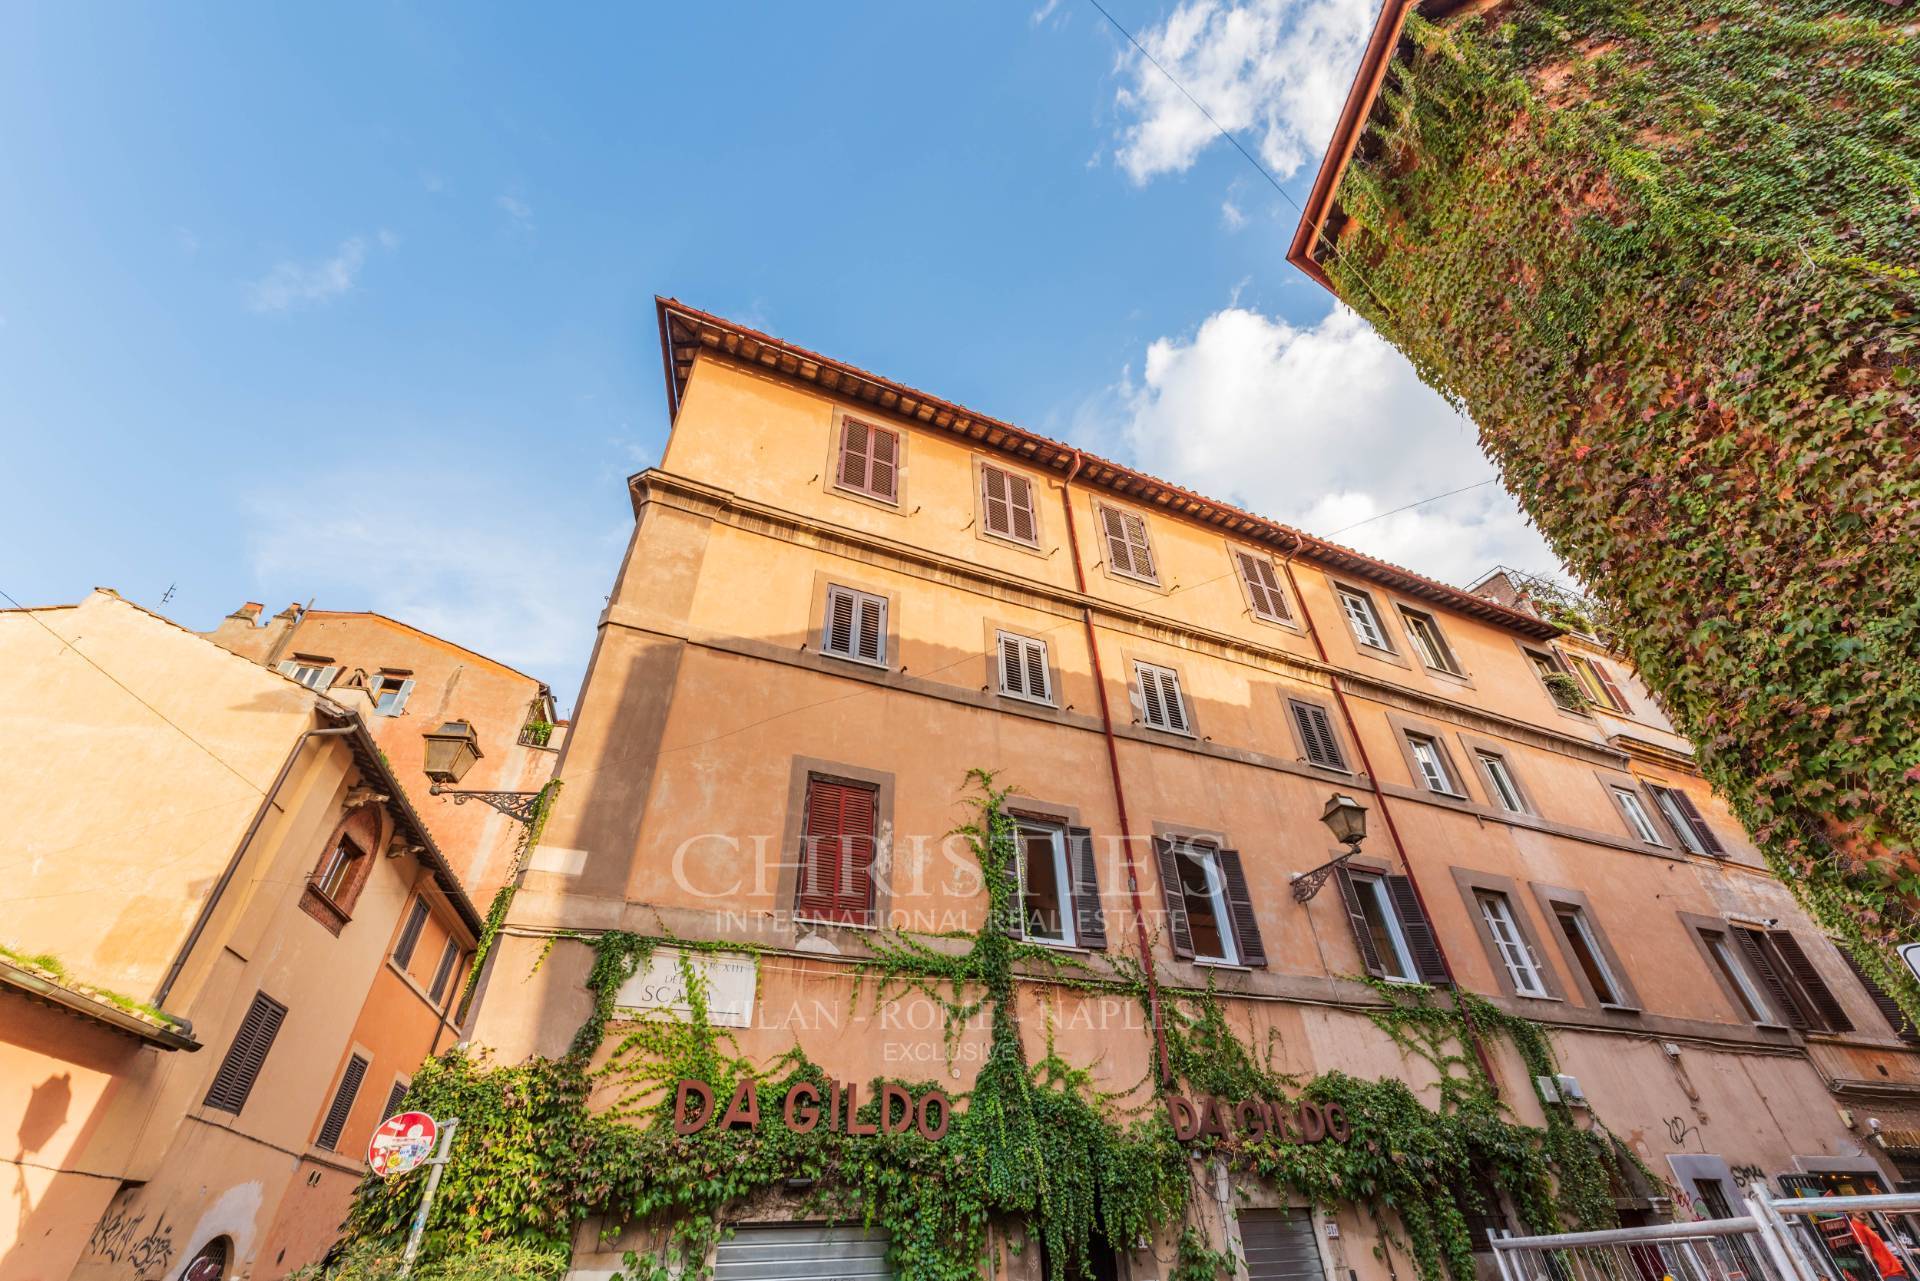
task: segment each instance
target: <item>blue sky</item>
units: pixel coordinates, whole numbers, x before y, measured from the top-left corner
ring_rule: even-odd
[[[666,428],[652,296],[665,293],[1323,532],[1490,474],[1471,433],[1369,330],[1283,262],[1295,212],[1080,0],[1018,5],[612,6],[597,12],[398,4],[307,7],[15,6],[0,54],[0,426],[9,497],[0,510],[0,589],[26,604],[68,601],[101,584],[169,614],[202,629],[245,599],[391,612],[535,672],[570,703],[630,524],[621,478],[657,459]],[[1304,192],[1370,19],[1368,0],[1269,0],[1173,5],[1117,0],[1109,7],[1300,194]],[[1344,533],[1343,539],[1455,582],[1500,559],[1546,570],[1553,562],[1495,485]]]

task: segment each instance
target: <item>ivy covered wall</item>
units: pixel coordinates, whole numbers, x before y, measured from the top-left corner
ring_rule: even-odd
[[[1610,610],[1612,627],[1779,872],[1912,1013],[1920,998],[1886,945],[1920,937],[1920,373],[1920,20],[1897,0],[1516,0],[1440,26],[1410,17],[1414,53],[1382,94],[1369,140],[1337,193],[1350,223],[1315,252],[1340,294],[1411,358],[1423,377],[1473,418],[1504,477],[1559,554]]]

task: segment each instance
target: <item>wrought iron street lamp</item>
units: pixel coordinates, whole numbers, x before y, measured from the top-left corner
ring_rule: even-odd
[[[1295,874],[1292,879],[1293,895],[1297,902],[1305,903],[1311,900],[1335,871],[1358,853],[1366,834],[1366,808],[1347,794],[1337,792],[1329,798],[1320,819],[1346,849],[1330,861],[1310,871]]]
[[[524,824],[532,824],[540,792],[503,791],[450,788],[446,784],[457,783],[481,754],[474,729],[466,721],[450,721],[423,735],[426,741],[424,771],[431,780],[430,795],[451,797],[457,806],[471,799],[477,800]]]

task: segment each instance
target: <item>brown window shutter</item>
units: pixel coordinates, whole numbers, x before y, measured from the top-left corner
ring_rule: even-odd
[[[1134,513],[1121,513],[1124,531],[1131,550],[1131,561],[1134,573],[1144,578],[1151,579],[1155,577],[1155,570],[1144,518]]]
[[[1781,929],[1769,932],[1770,939],[1785,963],[1789,973],[1797,983],[1826,1029],[1833,1032],[1850,1032],[1854,1027],[1837,998],[1792,934]]]
[[[1400,921],[1402,932],[1413,960],[1416,973],[1422,982],[1435,985],[1449,984],[1448,973],[1432,927],[1425,915],[1410,879],[1406,876],[1390,875],[1383,878]]]
[[[1591,666],[1608,700],[1615,710],[1624,712],[1630,710],[1630,706],[1621,689],[1612,678],[1605,665],[1597,661],[1591,661]]]
[[[1169,670],[1161,670],[1160,677],[1164,707],[1168,728],[1181,732],[1189,731],[1190,727],[1177,675]]]
[[[1114,508],[1102,506],[1101,511],[1103,530],[1107,545],[1109,567],[1115,571],[1126,574],[1138,573],[1134,566],[1123,513]]]
[[[1000,469],[989,465],[981,465],[983,496],[983,527],[987,533],[1012,537],[1012,521],[1008,491],[1009,475]]]
[[[1030,640],[1024,644],[1027,688],[1030,696],[1041,700],[1050,699],[1050,693],[1046,657],[1046,647],[1044,641]]]
[[[1796,997],[1782,971],[1782,966],[1775,963],[1774,954],[1763,933],[1752,929],[1735,927],[1730,932],[1754,976],[1767,991],[1773,1003],[1777,1015],[1796,1028],[1805,1029],[1811,1026],[1810,1013]]]
[[[1379,978],[1385,974],[1385,969],[1374,942],[1360,902],[1358,892],[1347,869],[1341,866],[1335,868],[1335,878],[1347,911],[1357,947],[1367,974]]]
[[[1164,728],[1167,724],[1160,695],[1157,669],[1136,664],[1136,673],[1142,696],[1145,723],[1156,728]]]
[[[1326,710],[1316,705],[1295,701],[1290,705],[1308,762],[1324,767],[1344,770],[1346,766]]]
[[[409,1085],[406,1081],[395,1080],[387,1100],[382,1116],[382,1120],[388,1119],[400,1113],[408,1092]]]
[[[1038,536],[1038,524],[1033,501],[1033,488],[1031,482],[1023,476],[1006,473],[1007,494],[1012,536],[1022,542],[1037,546]]]
[[[884,660],[885,620],[886,601],[883,597],[863,596],[859,601],[859,622],[856,640],[856,656],[870,661],[879,662]]]
[[[337,1151],[354,1103],[369,1066],[368,1060],[355,1053],[349,1060],[334,1098],[319,1133],[317,1145],[325,1150]]]
[[[1173,954],[1178,959],[1193,959],[1194,951],[1184,904],[1177,856],[1173,842],[1156,837],[1154,843],[1167,917],[1168,935]]]
[[[877,795],[872,788],[813,777],[808,783],[798,899],[799,908],[804,914],[826,919],[865,922],[872,913],[872,864],[875,850]]]
[[[870,455],[868,490],[872,495],[889,502],[896,501],[898,494],[898,435],[891,431],[876,427],[869,429]]]
[[[1266,558],[1235,549],[1234,554],[1255,615],[1273,621],[1287,621],[1290,616],[1271,564]]]
[[[1678,788],[1669,790],[1694,833],[1708,853],[1717,857],[1726,857],[1726,850],[1689,796]]]
[[[840,486],[864,492],[869,489],[870,436],[868,426],[856,420],[844,419],[842,429],[837,481]]]
[[[1268,961],[1245,875],[1240,852],[1229,849],[1220,849],[1215,852],[1225,887],[1228,909],[1233,923],[1234,939],[1241,964],[1264,968]]]
[[[429,913],[428,905],[423,898],[415,898],[405,925],[393,953],[393,960],[403,970],[410,964]]]
[[[1836,941],[1834,947],[1893,1031],[1907,1044],[1920,1044],[1920,1033],[1897,1001],[1869,976],[1850,952]]]
[[[262,992],[256,994],[205,1097],[203,1105],[237,1115],[241,1112],[262,1069],[267,1056],[288,1012],[286,1007]]]
[[[1072,867],[1075,934],[1078,946],[1101,951],[1107,947],[1104,909],[1100,895],[1095,848],[1089,828],[1069,827],[1067,831],[1068,849]]]
[[[1027,695],[1023,645],[1015,638],[1002,634],[999,639],[1002,687],[1004,693]]]
[[[825,629],[824,648],[831,653],[852,654],[856,615],[859,609],[852,593],[840,588],[830,588]]]

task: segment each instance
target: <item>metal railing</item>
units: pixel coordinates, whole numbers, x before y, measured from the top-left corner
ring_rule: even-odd
[[[1502,1281],[1882,1281],[1901,1274],[1909,1281],[1920,1281],[1920,1236],[1889,1216],[1920,1215],[1920,1194],[1774,1198],[1757,1188],[1740,1216],[1643,1227],[1531,1237],[1497,1236],[1491,1242]],[[1867,1246],[1876,1237],[1886,1254],[1877,1261]],[[1868,1230],[1869,1239],[1855,1232],[1856,1223]]]

